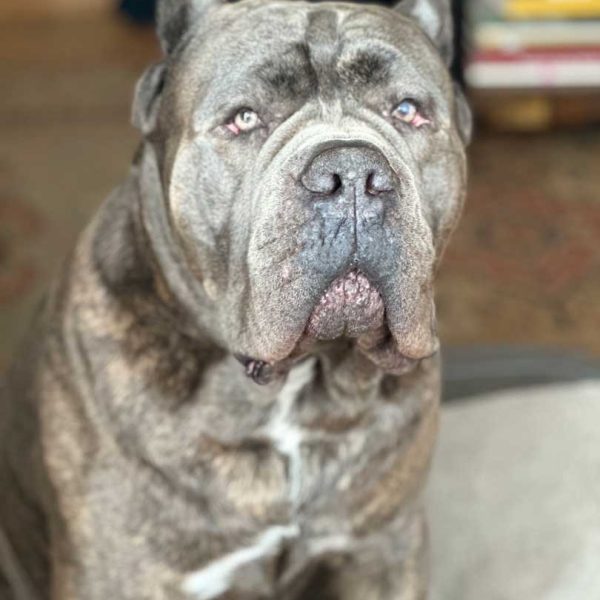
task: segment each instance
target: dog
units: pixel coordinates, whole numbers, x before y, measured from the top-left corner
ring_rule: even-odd
[[[6,380],[1,407],[0,552],[2,598],[67,600],[266,599],[416,600],[425,598],[427,587],[427,533],[421,495],[436,435],[440,382],[433,290],[434,274],[463,205],[466,176],[465,148],[472,128],[467,102],[449,75],[453,28],[446,0],[403,0],[393,8],[345,3],[257,0],[228,4],[213,0],[161,0],[156,24],[165,59],[147,70],[136,87],[132,120],[144,136],[128,178],[106,201],[82,236],[40,309],[28,343]]]

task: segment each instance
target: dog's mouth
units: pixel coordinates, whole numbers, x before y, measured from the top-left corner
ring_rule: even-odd
[[[358,349],[374,363],[388,373],[401,374],[411,370],[418,361],[409,358],[401,354],[387,323],[385,305],[381,294],[362,272],[354,270],[334,280],[320,298],[309,319],[301,346],[306,346],[311,340],[328,341],[343,338],[354,338]]]
[[[381,295],[364,274],[359,271],[354,270],[334,280],[320,298],[309,319],[306,329],[306,336],[318,340],[331,340],[343,337],[356,338],[379,329],[385,324],[385,307]]]
[[[247,375],[260,384],[268,383],[274,378],[286,372],[295,362],[314,351],[316,344],[325,343],[343,338],[354,340],[357,349],[373,363],[387,373],[399,375],[411,370],[419,361],[405,356],[400,352],[387,322],[385,305],[382,295],[363,273],[357,270],[352,270],[334,280],[318,300],[308,320],[304,333],[289,356],[283,360],[273,364],[240,355],[235,356],[244,365]]]

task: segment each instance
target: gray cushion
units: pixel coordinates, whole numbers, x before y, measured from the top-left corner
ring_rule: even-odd
[[[432,541],[432,573],[434,585],[431,600],[587,600],[600,597],[600,380],[514,390],[474,398],[444,407],[440,439],[428,494]]]

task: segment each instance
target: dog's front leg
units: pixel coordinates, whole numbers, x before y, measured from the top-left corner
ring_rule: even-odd
[[[415,516],[404,530],[404,536],[398,540],[399,544],[382,543],[378,551],[369,551],[338,571],[332,578],[331,585],[328,589],[332,590],[331,597],[341,600],[424,600],[427,596],[428,568],[428,553],[427,532],[423,515]]]
[[[245,600],[274,597],[278,576],[278,566],[293,540],[299,536],[299,529],[296,525],[271,527],[262,533],[252,545],[238,549],[210,563],[185,577],[180,588],[188,600],[217,600],[224,597]]]
[[[217,600],[234,598],[238,600],[255,600],[267,598],[280,598],[278,592],[279,576],[286,557],[299,534],[299,529],[296,525],[271,526],[257,536],[252,544],[235,549],[204,564],[195,571],[184,573],[167,564],[152,553],[149,546],[128,537],[121,539],[121,544],[109,550],[106,540],[98,539],[96,544],[81,544],[76,542],[77,548],[72,559],[58,559],[63,553],[58,545],[53,569],[53,583],[52,600],[105,600],[109,598],[116,600]],[[103,535],[100,530],[98,537]]]

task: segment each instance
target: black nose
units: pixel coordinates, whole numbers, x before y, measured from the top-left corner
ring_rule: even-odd
[[[315,156],[310,163],[301,178],[302,185],[310,192],[324,196],[334,197],[353,187],[358,193],[362,192],[370,196],[377,196],[394,190],[394,179],[392,171],[386,159],[377,151],[368,147],[356,146],[357,147],[345,146],[326,150]]]

